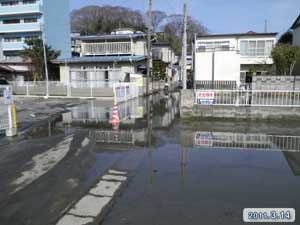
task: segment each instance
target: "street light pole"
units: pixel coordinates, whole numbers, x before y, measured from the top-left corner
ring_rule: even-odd
[[[146,87],[146,94],[148,97],[149,93],[149,84],[151,72],[151,70],[152,64],[151,66],[152,60],[151,44],[152,26],[152,0],[148,0],[149,7],[148,12],[148,34],[147,49],[148,53],[147,60],[147,70]]]
[[[45,32],[43,28],[42,40],[43,46],[44,63],[45,70],[46,86],[46,94],[45,98],[47,99],[49,96],[49,78],[48,71],[47,58],[45,38]]]

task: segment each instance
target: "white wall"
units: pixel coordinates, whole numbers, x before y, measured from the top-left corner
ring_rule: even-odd
[[[240,75],[240,56],[237,52],[233,51],[222,51],[218,52],[215,52],[214,69],[214,80],[228,80],[235,81],[239,83]],[[213,52],[202,52],[200,53],[196,53],[195,60],[195,80],[201,81],[202,80],[212,80],[212,72]]]
[[[236,81],[238,84],[240,81],[240,56],[237,52],[233,51],[223,51],[221,52],[216,52],[215,55],[215,80],[220,80],[227,81],[225,80]]]
[[[195,76],[195,80],[199,81],[202,80],[212,80],[212,53],[210,52],[203,52],[199,53],[196,53],[195,58],[195,72],[194,70]]]

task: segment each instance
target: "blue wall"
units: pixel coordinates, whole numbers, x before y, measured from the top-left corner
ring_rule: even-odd
[[[66,58],[71,57],[71,40],[70,29],[69,6],[69,0],[43,0],[43,5],[44,17],[43,17],[45,25],[44,24],[45,33],[47,44],[51,46],[54,50],[61,50],[60,58]]]

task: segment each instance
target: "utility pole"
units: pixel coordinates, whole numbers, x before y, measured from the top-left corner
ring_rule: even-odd
[[[187,60],[186,62],[187,54],[187,2],[185,2],[184,7],[184,20],[183,35],[182,52],[182,72],[181,70],[182,75],[183,89],[187,89]]]
[[[148,97],[149,93],[149,84],[151,72],[152,64],[151,40],[152,32],[152,0],[148,0],[149,7],[148,12],[148,39],[147,48],[148,52],[147,63],[147,70],[146,87],[146,94]]]

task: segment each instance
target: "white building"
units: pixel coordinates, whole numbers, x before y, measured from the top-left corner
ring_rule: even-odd
[[[273,63],[271,56],[271,52],[276,42],[277,33],[261,33],[247,32],[249,33],[233,34],[207,35],[197,37],[195,41],[194,54],[194,78],[197,84],[203,82],[210,82],[214,83],[231,82],[239,86],[242,83],[251,82],[253,75],[269,74],[271,70]]]
[[[136,32],[129,29],[122,29],[124,30],[119,30],[107,35],[81,36],[77,38],[80,42],[80,57],[76,57],[57,60],[53,61],[60,64],[60,81],[65,84],[72,83],[82,83],[91,82],[97,86],[106,86],[110,83],[124,81],[128,79],[128,74],[146,74],[147,51],[146,40],[146,33]]]

